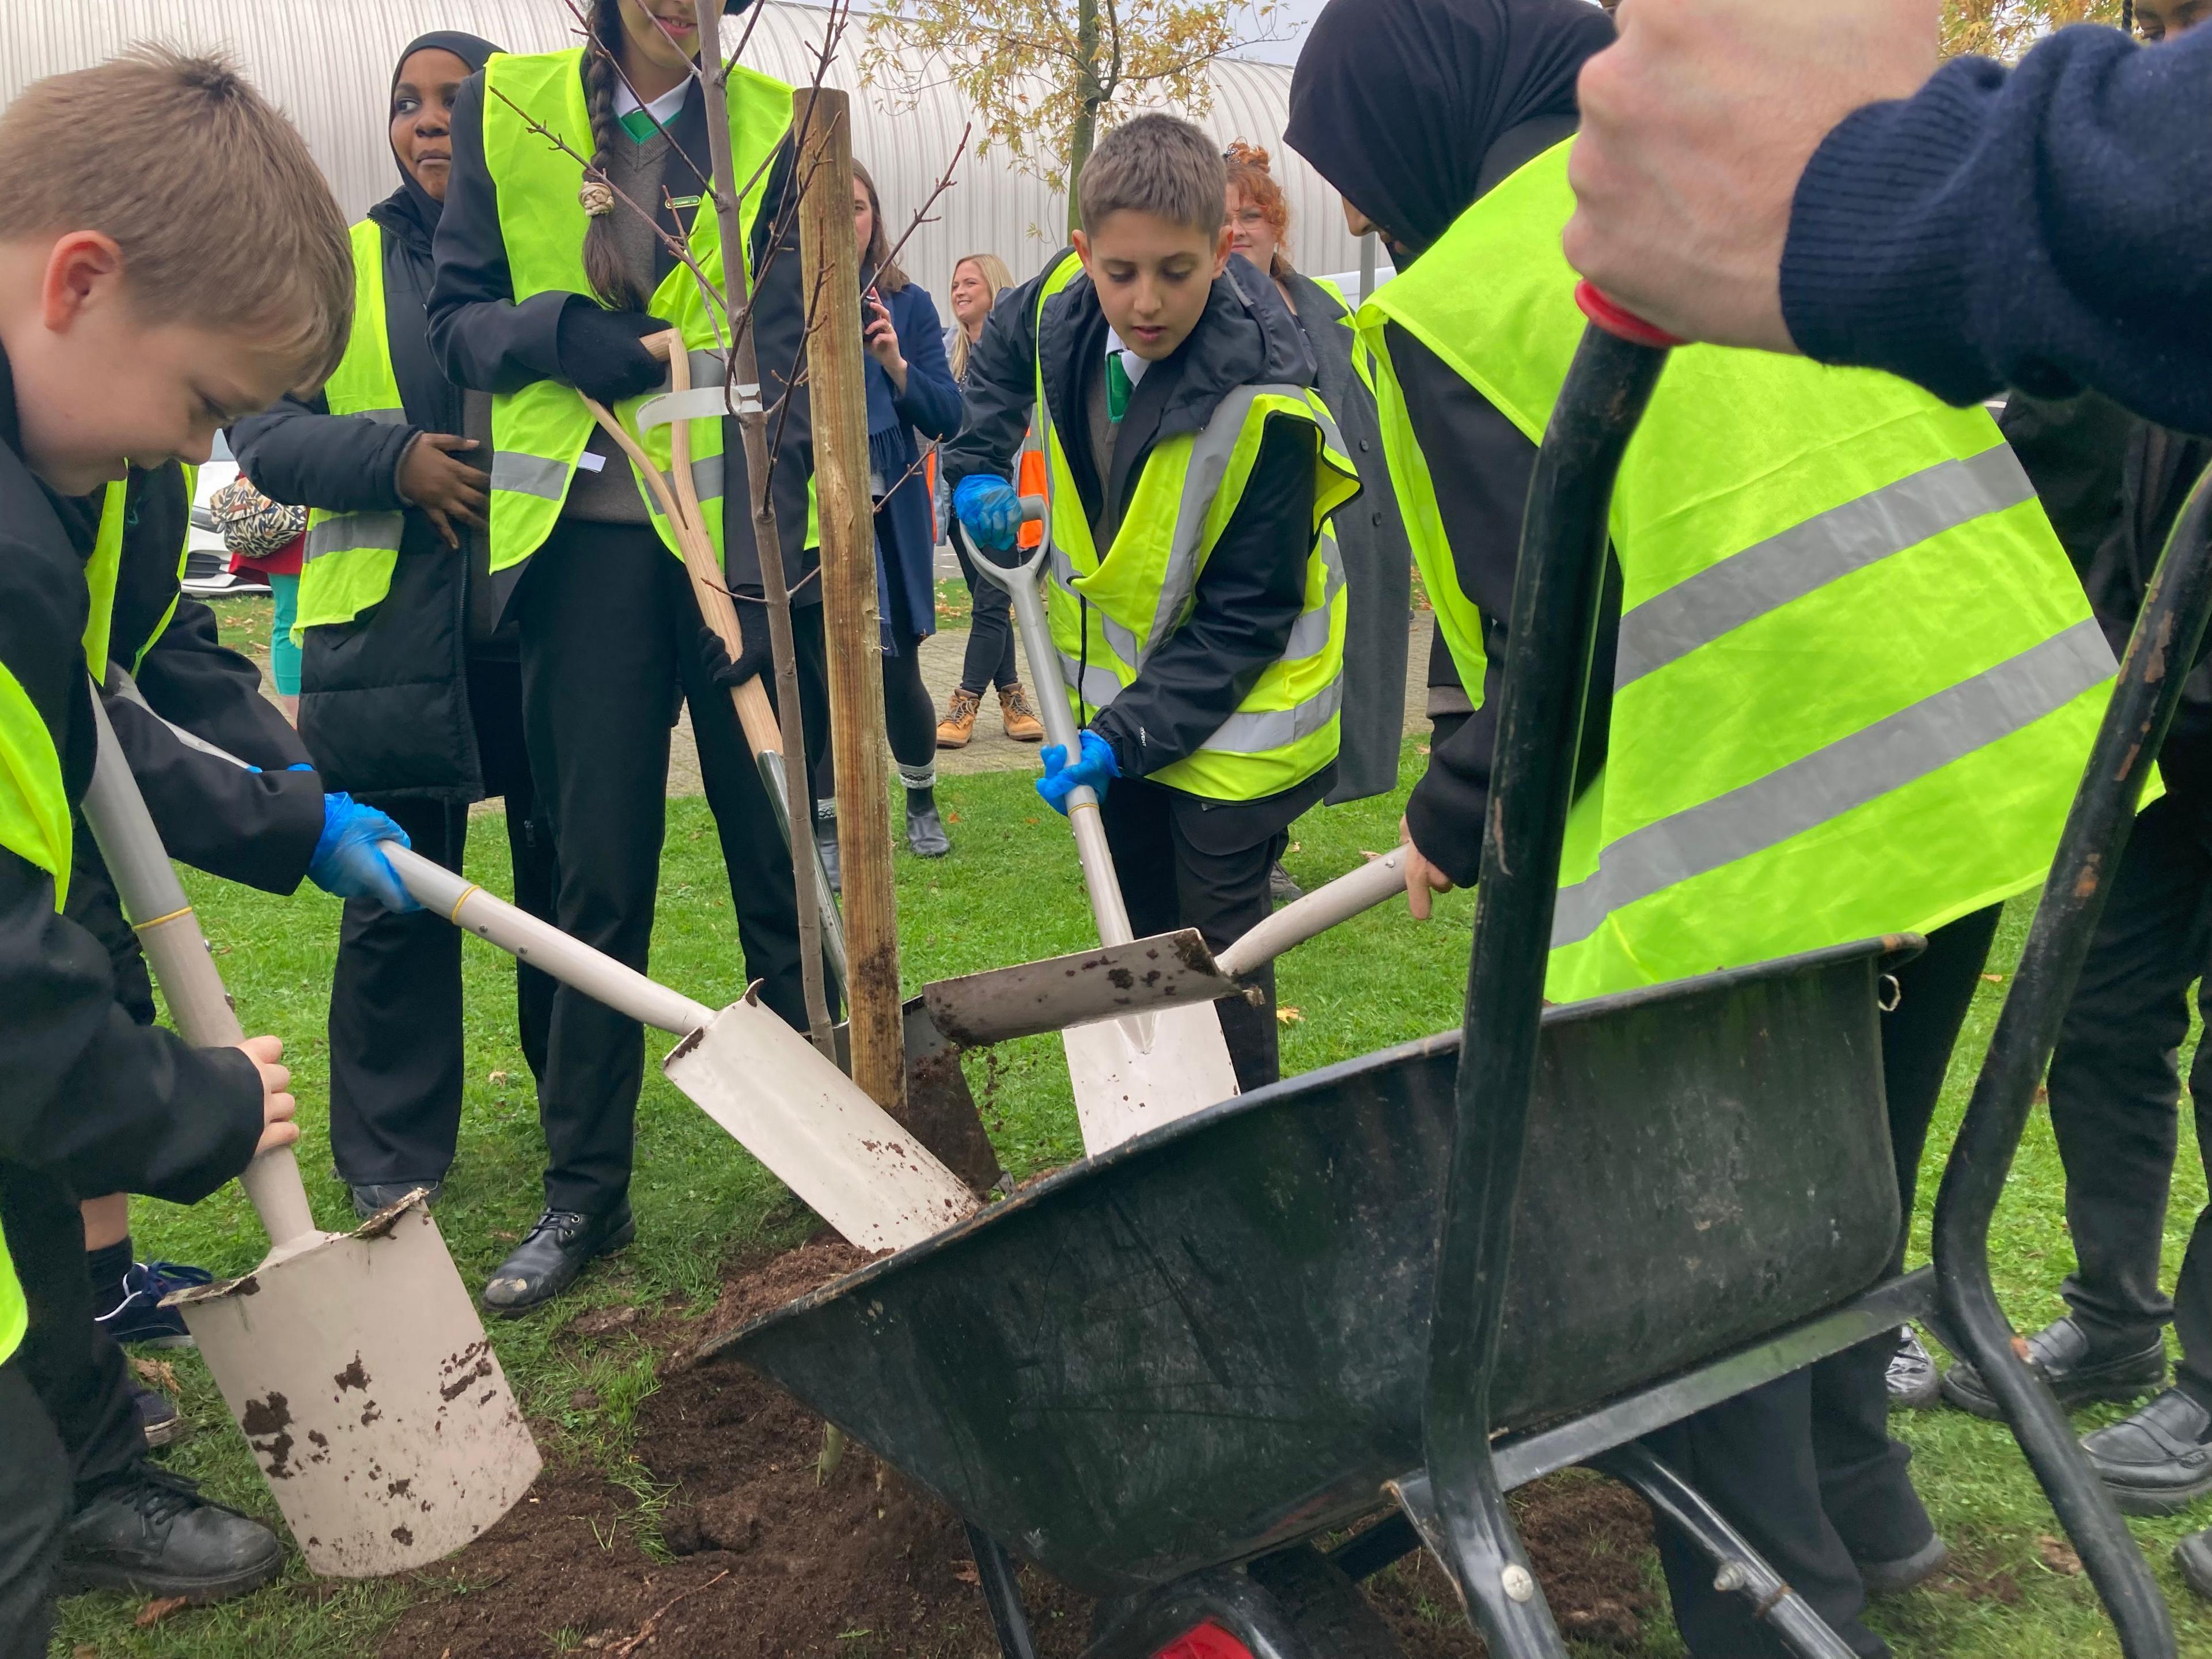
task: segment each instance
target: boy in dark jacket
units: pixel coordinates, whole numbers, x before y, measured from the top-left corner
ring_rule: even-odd
[[[40,1386],[48,1360],[79,1351],[90,1319],[78,1196],[132,1190],[190,1203],[240,1172],[258,1150],[295,1138],[278,1042],[256,1037],[235,1050],[195,1050],[124,1007],[108,950],[61,910],[75,861],[71,825],[95,752],[87,644],[100,647],[87,574],[96,526],[67,504],[124,474],[126,458],[205,459],[219,425],[328,370],[350,304],[342,224],[303,143],[226,64],[151,50],[33,86],[0,118],[0,159],[18,183],[0,203],[0,1213],[8,1251],[0,1281],[0,1655],[43,1655],[55,1581],[128,1586],[183,1565],[179,1592],[209,1600],[265,1581],[282,1559],[268,1532],[198,1498],[189,1485],[134,1462],[72,1492],[73,1456],[97,1425],[57,1421]],[[98,1408],[131,1410],[111,1391]]]
[[[1147,114],[1115,131],[1085,163],[1074,253],[1000,301],[969,369],[967,426],[945,452],[945,471],[966,535],[985,547],[1012,548],[1021,513],[1009,477],[1033,407],[1046,450],[1050,503],[1052,626],[1083,737],[1079,756],[1048,746],[1039,793],[1058,810],[1079,784],[1097,792],[1132,926],[1140,934],[1192,926],[1219,950],[1268,915],[1268,876],[1293,819],[1327,793],[1335,774],[1344,620],[1341,570],[1324,520],[1358,486],[1317,395],[1311,353],[1270,282],[1230,252],[1218,148],[1184,121]],[[1262,975],[1266,1004],[1218,1005],[1240,1088],[1271,1082],[1279,1073],[1272,974]]]

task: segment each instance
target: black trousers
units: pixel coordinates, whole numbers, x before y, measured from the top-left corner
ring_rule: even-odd
[[[52,1577],[71,1508],[69,1459],[19,1357],[0,1364],[0,1659],[46,1659],[54,1611]]]
[[[979,695],[994,687],[1003,689],[1018,682],[1011,596],[995,581],[978,573],[962,537],[956,534],[951,541],[972,599],[969,635],[958,688]]]
[[[51,1177],[16,1165],[0,1165],[0,1224],[28,1305],[30,1326],[15,1360],[32,1383],[70,1459],[72,1477],[80,1492],[91,1490],[145,1455],[146,1446],[123,1352],[96,1322],[77,1194]]]
[[[1287,845],[1287,832],[1280,830],[1249,846],[1225,851],[1201,848],[1180,819],[1196,809],[1175,791],[1137,778],[1113,782],[1101,810],[1133,930],[1139,937],[1182,927],[1195,927],[1214,951],[1224,948],[1271,914],[1267,872]],[[1265,994],[1259,1008],[1235,998],[1215,1003],[1241,1092],[1278,1080],[1280,1073],[1273,965],[1253,976]]]
[[[454,1157],[463,1100],[464,1052],[461,933],[444,917],[425,912],[396,915],[372,899],[353,899],[344,904],[329,1016],[331,1144],[340,1178],[355,1186],[442,1180]],[[550,831],[539,824],[524,735],[520,672],[515,662],[480,662],[469,665],[471,709],[487,793],[503,799],[514,903],[532,915],[552,920],[556,872]],[[458,873],[463,867],[471,813],[463,802],[387,798],[374,801],[406,830],[415,851]],[[534,1079],[544,1079],[556,981],[535,968],[516,964],[516,1002],[521,1047]]]
[[[633,968],[647,972],[662,851],[670,738],[679,696],[689,707],[704,783],[728,874],[746,979],[762,981],[762,1000],[796,1027],[805,1027],[797,921],[788,852],[726,690],[714,684],[701,645],[701,624],[684,569],[648,527],[563,521],[531,560],[513,604],[520,620],[525,732],[543,820],[550,820],[558,866],[554,919],[562,930]],[[617,1205],[627,1193],[644,1049],[641,1026],[565,986],[554,994],[539,1107],[550,1155],[544,1185],[548,1206],[599,1214]],[[819,608],[794,611],[811,749],[827,728]],[[726,982],[684,988],[710,1006],[738,995],[744,984],[733,972]],[[805,793],[807,766],[793,766],[793,789]]]
[[[914,789],[934,787],[937,715],[920,667],[919,651],[924,636],[903,635],[898,638],[898,650],[880,654],[886,738],[904,787]],[[814,792],[817,803],[833,802],[836,795],[833,757],[825,742],[814,769]]]
[[[1857,1620],[1866,1596],[1855,1560],[1899,1560],[1924,1546],[1934,1529],[1908,1478],[1909,1451],[1888,1435],[1885,1372],[1897,1340],[1887,1334],[1660,1431],[1645,1442],[1698,1489],[1859,1655],[1884,1656],[1888,1647]],[[1897,1007],[1882,1016],[1881,1048],[1891,1138],[1904,1218],[1890,1265],[1901,1268],[1921,1155],[1958,1035],[1969,1009],[2000,914],[1996,906],[1938,928],[1923,955],[1899,969]],[[1663,1521],[1656,1534],[1678,1626],[1696,1659],[1779,1659],[1788,1652],[1755,1618],[1743,1597],[1714,1591],[1711,1562]]]
[[[2072,1311],[2103,1343],[2147,1345],[2170,1319],[2183,1347],[2179,1375],[2212,1401],[2212,1208],[2199,1215],[2171,1300],[2159,1289],[2164,1224],[2177,1146],[2179,1046],[2188,1033],[2191,987],[2203,977],[2212,953],[2212,845],[2197,812],[2169,795],[2139,815],[2122,858],[2048,1073],[2049,1109],[2067,1179],[2067,1213],[2079,1266],[2062,1288]],[[2199,1135],[2212,1148],[2212,1048],[2200,1046],[2188,1081]]]

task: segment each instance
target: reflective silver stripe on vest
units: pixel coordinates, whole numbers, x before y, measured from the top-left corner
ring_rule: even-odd
[[[398,513],[368,512],[334,515],[311,526],[304,549],[304,560],[311,562],[329,554],[366,549],[396,550],[400,546],[404,527],[404,515]]]
[[[398,408],[381,408],[349,411],[347,417],[363,419],[377,423],[398,425],[409,423],[404,410]]]
[[[1320,653],[1328,647],[1332,632],[1331,605],[1345,583],[1340,552],[1333,532],[1325,528],[1320,543],[1325,574],[1324,592],[1319,607],[1302,612],[1291,631],[1279,660],[1286,662],[1301,661]]]
[[[1820,587],[1966,523],[2033,499],[2033,489],[2013,451],[2002,443],[1972,458],[1946,460],[1815,516],[1719,562],[1630,610],[1621,619],[1615,684],[1624,687],[1754,619],[1779,609]]]
[[[1304,702],[1288,709],[1237,713],[1231,715],[1200,746],[1200,750],[1244,754],[1263,753],[1283,748],[1322,730],[1340,708],[1342,687],[1340,676]]]
[[[1559,893],[1552,940],[1554,950],[1582,942],[1614,913],[1664,890],[1768,848],[1921,778],[2031,725],[2113,675],[2116,663],[2096,622],[2084,620],[2025,652],[1721,796],[1637,830],[1602,850],[1597,872]]]
[[[1063,684],[1077,689],[1084,702],[1092,708],[1103,708],[1110,705],[1123,688],[1121,681],[1112,672],[1098,665],[1084,664],[1065,651],[1059,653]]]
[[[564,501],[571,468],[561,460],[501,450],[495,453],[489,474],[492,490],[532,495],[556,501]]]
[[[694,459],[690,468],[694,490],[702,502],[720,498],[723,495],[725,471],[723,456],[719,454]]]

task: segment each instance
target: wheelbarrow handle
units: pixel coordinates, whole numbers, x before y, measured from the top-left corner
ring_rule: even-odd
[[[246,1037],[199,925],[113,732],[96,686],[90,696],[98,748],[94,775],[82,802],[82,812],[181,1036],[196,1047],[234,1047]],[[315,1225],[292,1150],[289,1146],[258,1153],[239,1178],[271,1242],[272,1255],[284,1255],[322,1236]]]
[[[1628,343],[1656,349],[1668,349],[1688,343],[1662,330],[1620,304],[1587,279],[1579,282],[1575,293],[1576,304],[1591,323]]]

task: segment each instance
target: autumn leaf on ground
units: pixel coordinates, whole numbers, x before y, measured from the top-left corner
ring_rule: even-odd
[[[137,1614],[133,1622],[136,1628],[148,1628],[188,1605],[188,1598],[183,1595],[152,1599]]]
[[[1285,1024],[1302,1023],[1304,1018],[1302,1010],[1297,1006],[1285,1006],[1277,1007],[1276,1017],[1279,1024]]]
[[[171,1364],[165,1360],[132,1356],[130,1362],[132,1370],[143,1384],[171,1395],[178,1394],[180,1386]]]
[[[2054,1572],[2068,1577],[2079,1576],[2082,1571],[2082,1564],[2078,1554],[2070,1545],[2050,1534],[2039,1534],[2036,1540],[2037,1553],[2045,1565]]]
[[[957,1581],[969,1585],[978,1585],[980,1582],[978,1570],[973,1563],[962,1563],[952,1567],[952,1575]]]

